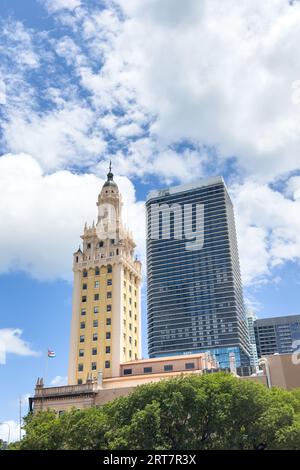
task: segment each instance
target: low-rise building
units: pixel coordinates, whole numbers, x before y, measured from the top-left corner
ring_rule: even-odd
[[[43,379],[38,379],[35,390],[34,396],[30,398],[30,410],[35,412],[41,410],[52,409],[61,413],[74,407],[79,409],[86,408],[93,406],[100,406],[110,401],[119,396],[127,395],[134,390],[137,386],[149,383],[157,382],[161,380],[182,375],[197,374],[201,374],[210,371],[215,370],[215,363],[208,353],[183,356],[175,356],[163,358],[143,359],[120,364],[120,372],[119,376],[105,379],[100,371],[97,378],[92,377],[83,384],[71,385],[56,387],[44,387]]]

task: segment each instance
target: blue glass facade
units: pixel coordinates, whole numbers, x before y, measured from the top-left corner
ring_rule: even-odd
[[[251,351],[241,283],[233,208],[222,177],[197,184],[172,188],[159,192],[151,192],[146,203],[147,211],[147,260],[148,294],[148,334],[149,356],[154,357],[195,353],[208,351],[215,356],[221,367],[229,367],[229,354],[234,351],[237,365],[248,365]],[[187,245],[188,239],[184,236],[187,222],[190,226],[188,232],[197,230],[197,206],[203,206],[204,222],[202,227],[203,245],[200,249],[188,250]],[[153,215],[153,206],[160,208],[162,204],[169,208],[169,219],[163,216],[162,210],[158,217]],[[192,208],[192,217],[185,217],[186,207]],[[178,207],[182,208],[182,220],[178,215]],[[166,221],[170,224],[169,237],[166,228]],[[177,239],[179,231],[183,234],[182,239]],[[156,228],[159,237],[153,237]]]
[[[276,353],[283,354],[293,352],[293,341],[300,341],[300,315],[294,315],[292,316],[287,316],[259,319],[255,321],[255,333],[258,356],[260,357]]]

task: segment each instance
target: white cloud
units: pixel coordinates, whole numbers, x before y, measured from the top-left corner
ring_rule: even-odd
[[[231,188],[231,192],[235,208],[242,270],[244,282],[248,284],[264,280],[272,274],[272,268],[288,261],[300,262],[300,199],[292,199],[266,185],[259,184],[255,182],[249,181],[242,185],[237,185]],[[300,188],[300,180],[298,179],[298,187],[293,179],[294,188]]]
[[[81,0],[41,0],[50,13],[53,13],[62,10],[73,10],[77,7],[81,5]]]
[[[71,278],[72,254],[78,247],[85,222],[91,223],[96,217],[96,200],[104,181],[91,174],[74,174],[68,171],[58,171],[51,174],[43,174],[41,167],[31,156],[23,154],[17,155],[8,154],[0,157],[0,185],[3,195],[0,201],[0,219],[3,223],[0,235],[0,272],[5,272],[13,270],[20,270],[40,279]],[[126,177],[116,178],[125,201],[125,208],[130,215],[130,223],[139,227],[138,233],[141,233],[140,220],[144,221],[142,204],[136,203],[133,185]]]
[[[300,106],[292,103],[293,82],[299,78],[300,62],[298,51],[300,36],[298,25],[300,18],[300,5],[296,2],[292,7],[287,0],[264,1],[256,0],[243,2],[211,0],[200,2],[190,0],[188,7],[180,1],[165,1],[163,9],[159,0],[142,2],[119,0],[129,18],[125,23],[109,59],[124,79],[127,88],[134,87],[139,104],[158,117],[151,129],[167,144],[185,138],[215,146],[224,157],[236,155],[240,166],[249,173],[259,176],[262,180],[271,179],[281,174],[298,168],[298,150],[300,142]]]
[[[21,356],[36,356],[39,354],[32,349],[30,344],[23,340],[22,335],[22,330],[18,329],[9,328],[0,329],[0,364],[4,365],[6,362],[8,354],[13,354]]]
[[[105,144],[102,138],[101,131],[94,126],[94,117],[92,111],[86,107],[82,107],[74,104],[70,106],[66,104],[63,108],[54,112],[46,113],[42,116],[35,114],[20,113],[12,114],[9,122],[4,126],[6,142],[13,153],[25,152],[32,155],[35,159],[41,163],[44,169],[49,170],[57,168],[61,168],[69,164],[88,164],[95,153],[100,154],[105,150]]]
[[[20,439],[20,424],[13,420],[8,420],[0,424],[0,437],[3,441],[8,442],[8,438],[10,439],[9,442],[13,442],[21,440]],[[21,430],[21,437],[23,437],[25,433],[24,430]]]
[[[0,73],[0,105],[6,104],[6,86],[4,81]]]
[[[57,375],[52,381],[51,379],[50,385],[54,387],[58,386],[62,386],[67,385],[67,377],[62,377],[64,376]]]
[[[29,55],[36,59],[23,61],[18,65],[13,89],[6,79],[6,95],[10,98],[17,85],[22,84],[19,100],[5,107],[4,140],[10,152],[29,154],[22,163],[14,156],[4,159],[1,177],[8,194],[8,202],[0,202],[1,213],[11,233],[17,232],[20,222],[30,221],[26,230],[17,236],[0,235],[0,240],[10,248],[3,253],[0,270],[22,269],[38,277],[67,277],[70,270],[70,253],[75,247],[85,219],[91,220],[94,216],[94,203],[100,179],[87,172],[102,176],[110,156],[116,173],[146,179],[148,175],[157,176],[168,184],[199,178],[226,166],[227,157],[234,157],[240,184],[231,188],[236,208],[243,275],[246,282],[260,281],[271,275],[273,267],[290,260],[299,260],[297,211],[300,191],[297,177],[289,178],[285,196],[271,189],[269,183],[299,168],[300,124],[299,84],[300,60],[298,52],[300,11],[299,1],[292,6],[288,0],[244,1],[188,0],[184,3],[180,0],[120,0],[116,2],[106,0],[100,8],[91,8],[88,1],[72,12],[79,2],[48,2],[49,11],[64,11],[56,19],[64,24],[64,37],[47,41],[49,58],[45,57],[34,41],[34,35],[18,23],[15,43],[19,51],[18,57]],[[23,68],[30,67],[37,72],[43,58],[51,70],[56,67],[52,57],[56,54],[67,63],[68,69],[62,72],[64,85],[49,80],[47,95],[53,106],[46,110],[38,107],[34,85],[26,81]],[[120,180],[125,192],[131,193],[129,205],[135,218],[143,212],[143,203],[136,204],[133,188],[126,179]],[[10,42],[6,54],[14,56],[13,26],[9,24],[4,33]],[[137,223],[138,249],[144,257],[144,241]],[[84,166],[85,174],[76,175],[62,169]],[[75,186],[77,193],[76,210],[68,195]],[[19,183],[13,191],[7,175],[12,175]],[[214,146],[219,157],[206,149]],[[281,216],[276,213],[276,206],[281,207]],[[39,194],[45,195],[41,203]],[[19,206],[23,211],[20,219]]]

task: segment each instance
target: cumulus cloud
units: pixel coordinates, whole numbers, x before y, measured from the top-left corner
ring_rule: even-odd
[[[262,281],[271,276],[274,267],[288,261],[300,262],[300,222],[299,218],[300,206],[300,199],[290,198],[266,185],[251,181],[231,187],[231,193],[235,207],[242,271],[245,284]],[[294,187],[300,188],[300,181],[293,180]]]
[[[30,344],[22,339],[22,335],[23,331],[19,329],[7,328],[4,329],[0,329],[0,364],[6,364],[7,354],[15,354],[21,356],[35,356],[39,354],[32,349]]]
[[[70,254],[75,247],[84,221],[95,217],[94,202],[110,157],[113,161],[115,172],[124,176],[120,179],[132,216],[140,253],[144,260],[144,222],[134,225],[138,219],[143,220],[143,202],[136,203],[133,187],[126,177],[138,177],[141,181],[152,175],[168,184],[200,178],[230,167],[231,180],[240,182],[230,188],[236,208],[244,282],[260,281],[271,275],[274,267],[291,260],[299,261],[298,226],[294,221],[300,193],[298,176],[288,177],[299,169],[300,121],[300,61],[298,51],[299,37],[300,3],[286,0],[246,1],[188,0],[184,3],[180,0],[130,0],[104,1],[98,7],[92,2],[57,0],[43,2],[64,28],[63,36],[35,35],[20,23],[10,23],[2,30],[8,47],[0,49],[6,58],[1,64],[3,76],[13,78],[0,85],[0,98],[3,102],[2,140],[8,153],[23,154],[3,156],[1,177],[7,195],[0,203],[5,228],[0,238],[9,248],[1,253],[0,270],[20,269],[42,278],[68,277],[71,263]],[[284,193],[272,189],[271,182],[283,178],[286,183]],[[47,70],[46,88],[36,87]],[[18,59],[11,73],[6,65],[14,63],[16,47]],[[24,71],[30,69],[36,81],[29,81]],[[13,237],[7,234],[19,231],[20,221],[25,230]],[[16,101],[11,100],[18,88],[20,92]],[[78,194],[74,211],[73,190]],[[47,45],[47,54],[42,53],[41,44]],[[282,215],[276,215],[276,206],[281,207]],[[71,173],[83,167],[82,174]],[[12,191],[11,180],[18,181]]]
[[[94,127],[94,118],[93,114],[87,107],[83,107],[74,103],[74,105],[65,105],[63,108],[50,113],[45,113],[42,117],[36,114],[28,115],[24,113],[13,113],[8,123],[4,125],[6,142],[9,146],[10,150],[15,153],[24,152],[32,155],[36,160],[40,162],[45,170],[52,170],[56,168],[62,168],[68,165],[78,165],[88,164],[92,156],[102,153],[105,148],[105,144],[102,138],[101,131]]]
[[[75,174],[68,171],[58,171],[51,174],[44,174],[40,166],[33,157],[25,154],[14,155],[8,154],[0,157],[0,185],[3,196],[0,201],[0,217],[3,222],[0,234],[0,272],[20,270],[40,279],[53,279],[58,278],[71,279],[72,253],[77,249],[85,221],[91,224],[96,217],[96,201],[104,180],[92,174]],[[116,178],[123,196],[125,204],[124,211],[129,214],[125,219],[129,221],[129,225],[140,234],[140,220],[144,221],[142,204],[136,203],[133,185],[126,177]],[[143,235],[137,237],[141,243]]]
[[[50,13],[53,13],[62,10],[73,10],[77,7],[81,5],[81,0],[40,0],[45,6]]]
[[[221,3],[217,0],[200,2],[190,1],[188,9],[181,1],[166,1],[162,10],[159,0],[142,2],[119,0],[130,19],[124,25],[118,48],[118,58],[131,64],[131,78],[134,83],[139,102],[157,117],[151,129],[168,143],[184,138],[197,140],[215,146],[223,158],[233,155],[237,157],[239,165],[249,173],[257,175],[264,180],[298,168],[298,151],[300,140],[300,106],[292,99],[294,82],[298,77],[300,66],[298,55],[300,6],[298,2],[292,5],[288,0],[239,2],[232,0]],[[176,14],[184,8],[184,14]]]
[[[51,379],[50,385],[54,387],[58,386],[62,386],[67,385],[67,376],[62,377],[64,376],[57,375],[52,381]]]

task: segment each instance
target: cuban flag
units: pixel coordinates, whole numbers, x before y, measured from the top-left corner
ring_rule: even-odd
[[[56,353],[52,350],[48,350],[48,358],[55,358],[56,357]]]

